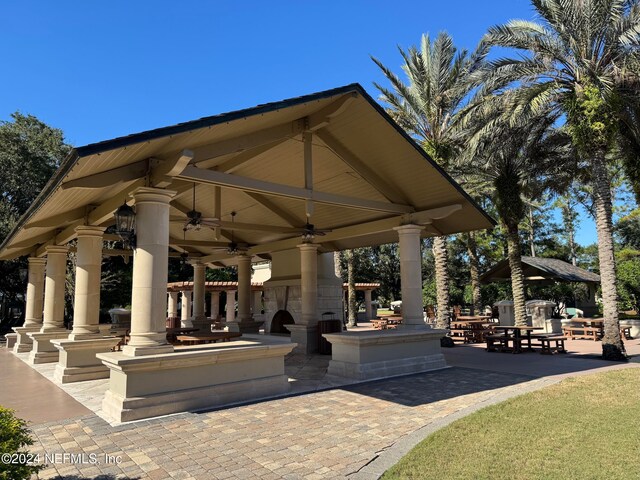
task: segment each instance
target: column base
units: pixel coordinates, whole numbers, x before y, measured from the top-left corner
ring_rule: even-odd
[[[287,393],[290,387],[284,368],[284,358],[293,348],[294,344],[270,342],[266,340],[251,339],[234,342],[233,348],[222,344],[211,345],[196,351],[181,351],[144,358],[132,358],[119,353],[98,354],[98,358],[110,369],[110,386],[103,401],[102,408],[107,416],[121,422],[186,411],[224,406],[236,403],[267,398]]]
[[[249,334],[253,333],[255,334],[259,333],[260,328],[264,322],[252,321],[234,322],[228,322],[223,325],[228,328],[228,331],[233,332],[247,333]]]
[[[32,326],[14,327],[13,330],[17,335],[17,340],[13,347],[13,353],[25,353],[31,351],[33,347],[33,343],[32,339],[28,335],[28,333],[34,333],[40,331],[41,325],[35,325],[37,326]]]
[[[97,359],[96,354],[110,352],[120,340],[118,337],[99,338],[94,337],[90,339],[78,340],[52,340],[51,342],[59,351],[59,360],[54,373],[54,379],[62,383],[70,383],[105,378],[109,378],[109,370],[101,361]]]
[[[421,331],[411,330],[351,332],[323,335],[332,345],[332,358],[328,368],[327,374],[360,381],[370,380],[404,375],[429,371],[448,367],[440,349],[440,338],[447,333],[443,330],[436,330],[430,329]]]
[[[190,320],[192,324],[193,328],[197,328],[199,331],[207,333],[211,331],[212,320],[205,316],[200,317],[192,317]]]
[[[17,334],[15,333],[7,333],[6,335],[5,333],[6,347],[7,349],[11,349],[12,350],[17,340]]]
[[[32,364],[52,363],[59,361],[59,351],[51,342],[51,340],[67,340],[68,331],[64,329],[59,329],[61,330],[43,332],[29,333],[28,336],[33,340],[33,347],[27,361]]]
[[[310,354],[318,351],[318,327],[305,325],[290,324],[283,326],[291,332],[291,342],[297,344],[295,351],[299,353]]]

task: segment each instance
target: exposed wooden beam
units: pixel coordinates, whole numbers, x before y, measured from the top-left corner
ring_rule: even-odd
[[[325,144],[329,148],[345,163],[381,194],[390,201],[394,203],[406,204],[411,202],[402,194],[401,189],[389,183],[389,181],[381,177],[363,161],[357,157],[350,151],[332,135],[326,131],[320,131],[317,135]]]
[[[224,248],[228,246],[227,242],[204,241],[198,240],[189,240],[179,239],[174,237],[170,237],[169,244],[184,247],[203,247],[220,248]]]
[[[58,227],[63,225],[66,223],[75,221],[84,217],[87,212],[87,206],[82,206],[63,213],[32,222],[27,223],[24,227],[25,229],[47,227]]]
[[[293,227],[301,223],[299,219],[295,215],[291,213],[287,210],[277,205],[270,199],[260,194],[253,192],[244,191],[245,194],[260,204],[268,209],[283,220],[289,225]]]
[[[205,170],[190,166],[180,174],[179,178],[208,184],[225,186],[225,187],[277,196],[281,196],[303,200],[312,200],[319,203],[338,205],[344,207],[391,213],[409,213],[415,210],[413,206],[383,202],[357,198],[323,192],[319,192],[309,189],[274,183],[246,177],[209,170]]]
[[[165,160],[161,162],[152,170],[151,177],[151,184],[157,188],[167,188],[173,181],[174,177],[180,173],[194,158],[194,152],[185,148],[177,157],[172,160]]]
[[[307,117],[307,122],[306,131],[317,131],[327,126],[330,122],[332,118],[337,116],[344,112],[349,106],[359,95],[355,92],[343,96],[329,105]]]
[[[235,171],[258,156],[280,145],[290,139],[288,138],[282,138],[270,143],[253,148],[249,150],[246,150],[223,162],[215,166],[216,170],[231,173]],[[215,159],[196,163],[199,168],[209,168],[215,163]]]
[[[11,246],[11,248],[20,248],[33,247],[36,245],[46,242],[52,238],[52,232],[46,232],[39,235],[18,242],[14,242]]]
[[[73,188],[101,188],[118,184],[138,179],[145,176],[149,167],[149,160],[145,159],[137,162],[119,167],[106,171],[67,181],[61,184],[62,190]]]
[[[15,250],[13,248],[5,250],[0,256],[0,260],[10,260],[21,257],[27,255],[36,255],[36,249],[33,247],[28,247],[23,249]]]

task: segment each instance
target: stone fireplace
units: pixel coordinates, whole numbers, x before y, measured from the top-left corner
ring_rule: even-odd
[[[272,253],[271,277],[263,283],[264,291],[265,333],[271,333],[272,320],[276,314],[282,315],[281,311],[289,312],[295,324],[299,324],[301,319],[301,297],[300,250],[296,249]],[[335,318],[342,318],[342,280],[335,275],[333,253],[318,254],[318,293],[316,319],[322,320],[322,313],[332,312]]]

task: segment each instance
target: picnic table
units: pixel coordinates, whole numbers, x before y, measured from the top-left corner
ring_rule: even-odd
[[[544,330],[544,327],[522,326],[502,326],[498,325],[493,327],[497,330],[501,330],[505,333],[503,334],[505,346],[505,348],[510,340],[513,344],[512,353],[522,353],[522,345],[523,341],[527,341],[527,349],[532,352],[532,332],[536,330]],[[525,338],[521,335],[525,333]]]
[[[199,335],[177,335],[177,340],[181,343],[185,345],[193,345],[211,343],[215,343],[219,341],[229,341],[233,338],[241,337],[239,336],[243,335],[239,332],[221,332],[211,333]]]
[[[168,343],[175,343],[177,339],[177,335],[186,335],[200,330],[198,328],[190,327],[180,327],[178,328],[166,328],[166,335]]]
[[[465,343],[480,342],[484,342],[487,335],[493,333],[493,323],[488,321],[489,316],[460,316],[450,322],[450,336],[454,341],[458,341],[462,340]]]
[[[591,339],[595,341],[601,339],[604,334],[604,318],[589,318],[575,317],[571,319],[571,323],[575,323],[579,324],[578,326],[570,325],[563,326],[563,333],[569,338],[573,340],[575,337],[582,338]]]

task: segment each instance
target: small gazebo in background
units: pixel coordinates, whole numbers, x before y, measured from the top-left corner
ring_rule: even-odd
[[[538,257],[522,256],[521,259],[525,284],[548,285],[556,282],[585,283],[587,287],[587,294],[586,299],[576,299],[576,307],[583,311],[585,317],[596,315],[598,311],[595,296],[600,279],[599,275],[559,259]],[[501,261],[481,276],[481,282],[486,283],[505,281],[509,281],[511,277],[511,272],[508,259]]]

